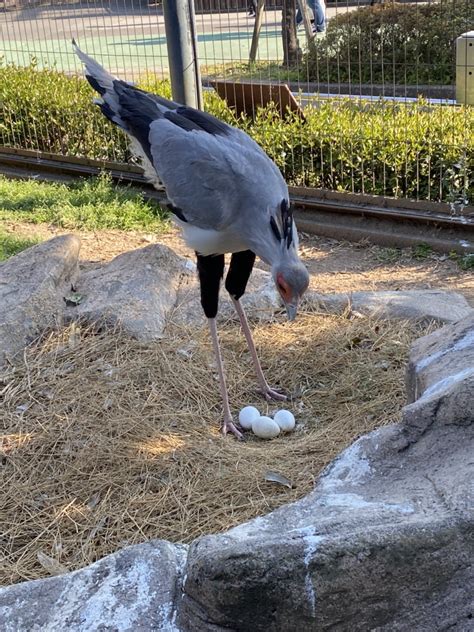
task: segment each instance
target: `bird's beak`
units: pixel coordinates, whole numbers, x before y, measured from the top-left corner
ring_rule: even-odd
[[[287,313],[287,316],[289,321],[293,321],[295,318],[297,313],[297,309],[298,305],[296,304],[287,303],[285,305]]]

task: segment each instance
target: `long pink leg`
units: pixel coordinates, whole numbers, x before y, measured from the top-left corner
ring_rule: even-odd
[[[227,389],[223,364],[217,331],[216,318],[208,318],[213,347],[218,369],[219,381],[220,390],[224,409],[224,416],[222,428],[222,431],[224,435],[230,432],[235,435],[238,439],[243,440],[243,435],[237,428],[234,423],[230,409]]]
[[[261,392],[267,401],[275,400],[280,401],[286,401],[288,397],[271,388],[268,384],[263,373],[257,354],[245,312],[239,300],[232,298],[234,306],[239,317],[241,325],[252,359],[260,387]]]

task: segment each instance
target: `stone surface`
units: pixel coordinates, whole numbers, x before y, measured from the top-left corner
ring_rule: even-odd
[[[90,322],[106,322],[113,325],[119,324],[123,330],[141,340],[149,341],[158,339],[162,336],[168,314],[175,304],[179,285],[184,277],[193,273],[185,259],[177,255],[168,247],[160,245],[152,245],[122,254],[107,264],[82,274],[77,283],[77,291],[83,298],[79,305],[69,307],[66,313],[67,320],[81,319]]]
[[[469,630],[474,612],[472,585],[474,578],[472,531],[474,527],[472,481],[473,426],[433,424],[429,431],[400,453],[398,445],[404,430],[403,424],[382,428],[360,439],[337,458],[322,475],[314,492],[300,501],[217,536],[204,537],[193,543],[189,552],[185,593],[178,620],[181,630],[240,630],[289,632],[330,630],[357,631]]]
[[[0,365],[11,359],[45,330],[61,323],[64,304],[64,296],[70,291],[71,285],[76,275],[81,240],[71,234],[54,238],[24,251],[0,264]]]
[[[453,325],[448,325],[416,341],[411,350],[407,372],[407,392],[409,405],[404,408],[404,420],[410,440],[418,434],[424,432],[432,423],[448,424],[459,423],[472,424],[474,420],[474,314]]]
[[[372,315],[387,318],[427,321],[433,320],[444,323],[452,323],[466,317],[474,312],[464,297],[458,293],[439,290],[414,290],[407,291],[354,292],[350,293],[323,295],[313,292],[309,292],[306,299],[309,303],[318,305],[320,309],[334,313],[341,313],[348,309],[367,315]]]
[[[0,590],[0,627],[3,632],[26,632],[33,631],[62,632],[66,630],[77,632],[149,632],[153,630],[172,632],[178,630],[175,624],[175,606],[181,593],[182,573],[186,557],[186,547],[157,540],[124,549],[97,562],[86,568],[62,576],[20,584]]]

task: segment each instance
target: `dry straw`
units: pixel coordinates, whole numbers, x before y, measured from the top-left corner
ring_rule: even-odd
[[[23,361],[0,376],[1,476],[0,548],[2,557],[0,582],[6,584],[79,568],[122,547],[156,537],[185,543],[203,534],[218,532],[295,500],[310,491],[321,468],[356,437],[376,427],[396,420],[404,400],[403,376],[408,347],[421,330],[412,324],[305,312],[293,323],[255,324],[255,337],[263,367],[272,384],[296,396],[289,406],[299,422],[295,432],[266,443],[250,435],[245,444],[219,435],[221,405],[207,330],[170,325],[165,339],[151,344],[142,344],[118,331],[95,331],[74,326],[51,334],[24,354]],[[233,411],[251,403],[268,415],[277,409],[257,397],[250,357],[236,323],[227,321],[220,327]],[[291,479],[293,489],[264,480],[267,469]]]

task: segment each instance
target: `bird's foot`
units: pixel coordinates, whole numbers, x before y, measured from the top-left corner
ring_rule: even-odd
[[[234,435],[238,440],[243,441],[245,440],[243,435],[234,423],[231,416],[224,416],[224,419],[221,430],[224,436],[230,433]]]
[[[288,397],[282,393],[279,392],[271,388],[267,385],[266,385],[259,390],[259,391],[262,396],[268,401],[287,401]]]

